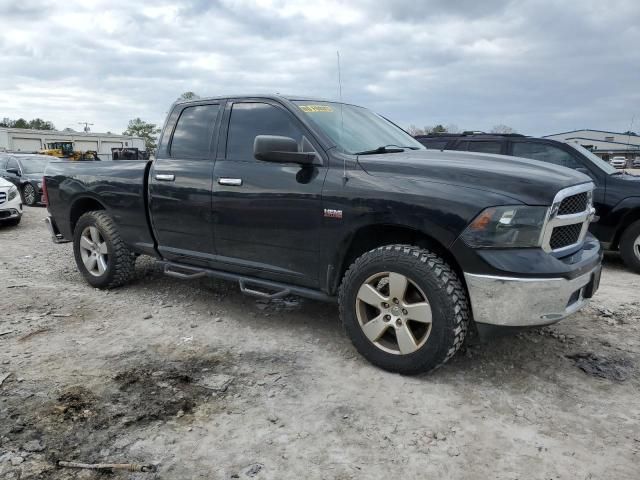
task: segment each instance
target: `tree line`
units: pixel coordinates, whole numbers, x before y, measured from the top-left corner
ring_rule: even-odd
[[[441,124],[433,126],[424,126],[422,129],[411,124],[406,131],[413,136],[420,135],[424,135],[448,133],[456,134],[462,132],[455,123],[444,126]],[[493,126],[489,133],[502,134],[509,134],[518,133],[515,129],[506,125],[501,124]]]
[[[0,122],[0,127],[15,128],[27,129],[42,130],[55,130],[54,124],[50,121],[46,121],[40,118],[36,118],[31,120],[27,120],[23,118],[16,119],[16,120],[5,117]]]

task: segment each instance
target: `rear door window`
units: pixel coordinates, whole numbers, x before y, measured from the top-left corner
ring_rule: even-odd
[[[201,105],[186,107],[182,112],[175,128],[172,139],[170,149],[170,155],[174,158],[208,158],[212,141],[215,122],[220,108],[218,104],[211,105]]]
[[[8,158],[0,158],[0,170],[2,170],[6,169],[7,163]]]
[[[525,158],[542,161],[570,168],[578,168],[583,166],[570,154],[559,148],[549,144],[529,142],[513,142],[512,155]]]
[[[424,145],[427,149],[440,150],[444,149],[447,145],[448,144],[448,140],[444,140],[418,139],[418,141]]]
[[[500,154],[502,147],[502,143],[497,141],[469,141],[467,149],[469,151],[483,153]]]

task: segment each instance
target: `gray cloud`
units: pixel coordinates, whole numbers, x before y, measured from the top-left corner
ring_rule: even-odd
[[[640,118],[640,94],[637,87],[640,37],[640,3],[636,1],[506,1],[376,1],[372,0],[307,2],[232,0],[180,2],[107,0],[100,2],[25,2],[1,4],[0,61],[4,68],[0,80],[0,116],[44,117],[53,121],[60,128],[75,127],[78,121],[91,120],[97,130],[123,131],[129,118],[138,116],[161,124],[171,102],[186,89],[205,95],[251,92],[290,92],[334,98],[336,94],[336,49],[341,52],[344,99],[370,107],[404,126],[454,123],[463,128],[487,130],[494,124],[505,123],[524,133],[541,134],[584,127],[626,131],[633,114]]]

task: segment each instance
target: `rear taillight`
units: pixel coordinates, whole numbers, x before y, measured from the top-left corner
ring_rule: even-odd
[[[48,206],[48,197],[47,193],[45,177],[43,177],[42,180],[42,191],[41,202],[46,206]]]

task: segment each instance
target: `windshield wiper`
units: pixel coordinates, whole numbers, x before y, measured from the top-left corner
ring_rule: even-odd
[[[370,155],[374,154],[395,153],[399,153],[404,151],[404,149],[418,149],[418,147],[400,146],[392,144],[381,146],[371,150],[360,151],[355,153],[355,155]]]

